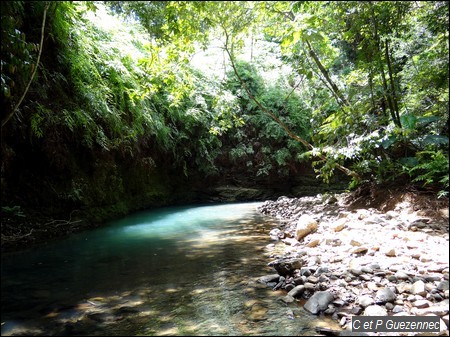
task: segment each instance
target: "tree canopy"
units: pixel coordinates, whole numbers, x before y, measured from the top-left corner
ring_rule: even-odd
[[[187,175],[195,171],[207,174],[221,174],[221,158],[245,167],[254,176],[295,174],[295,165],[310,160],[319,177],[328,181],[337,168],[352,176],[352,186],[369,181],[379,182],[405,180],[424,186],[439,186],[441,196],[448,194],[449,45],[449,3],[445,1],[172,1],[43,2],[2,1],[2,58],[1,62],[2,120],[2,140],[12,143],[14,138],[21,137],[27,142],[39,142],[50,162],[64,167],[65,153],[75,146],[90,151],[106,151],[146,161],[150,166],[158,165],[149,153],[156,148]],[[213,51],[215,70],[209,72],[193,65],[192,58]],[[2,145],[2,152],[8,158],[7,149]]]

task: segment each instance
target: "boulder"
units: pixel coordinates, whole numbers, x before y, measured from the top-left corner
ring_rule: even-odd
[[[273,261],[269,263],[269,266],[273,267],[277,272],[279,275],[283,276],[287,276],[293,274],[294,271],[301,268],[303,264],[303,260],[296,258],[292,259],[282,259]]]
[[[380,289],[376,294],[375,298],[375,302],[378,304],[383,304],[387,302],[391,302],[395,301],[396,297],[396,294],[389,288],[382,288],[384,289]]]
[[[309,234],[317,230],[318,226],[318,225],[317,221],[307,214],[303,214],[298,220],[296,225],[295,238],[295,239],[299,241]]]
[[[293,289],[288,292],[288,296],[289,295],[293,297],[296,298],[301,296],[305,290],[305,286],[303,285],[298,285],[293,288]]]
[[[278,283],[280,275],[278,274],[269,274],[271,275],[267,275],[260,277],[259,277],[257,281],[260,283],[266,284],[271,282],[275,282]]]
[[[326,310],[328,308],[328,304],[332,302],[334,300],[334,296],[331,292],[325,291],[320,291],[318,292],[317,292],[306,302],[304,306],[305,310],[306,310],[313,314],[318,314],[322,311]]]

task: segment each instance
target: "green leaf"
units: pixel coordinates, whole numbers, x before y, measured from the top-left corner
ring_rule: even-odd
[[[429,116],[425,117],[418,117],[417,120],[417,125],[420,126],[425,126],[429,124],[440,120],[440,118],[436,116]]]
[[[410,168],[418,165],[419,163],[419,161],[414,157],[404,157],[399,159],[399,162],[405,166]]]
[[[417,117],[411,114],[406,114],[400,117],[400,119],[401,123],[403,127],[411,130],[414,129],[417,123]]]
[[[292,44],[294,44],[300,40],[301,38],[301,31],[295,31],[292,35]]]
[[[397,141],[397,137],[395,136],[390,136],[382,141],[381,140],[381,144],[384,149],[387,149],[393,144]]]
[[[424,145],[445,145],[449,144],[449,138],[445,136],[437,135],[428,135],[424,137],[423,141]]]

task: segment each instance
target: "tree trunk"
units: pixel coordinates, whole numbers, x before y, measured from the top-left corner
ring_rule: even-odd
[[[229,36],[225,28],[224,31],[226,38],[225,46],[225,50],[229,57],[231,65],[236,76],[244,89],[248,95],[250,99],[256,103],[260,110],[268,115],[278,124],[283,128],[289,137],[301,143],[310,150],[315,148],[308,142],[294,133],[289,127],[274,114],[264,107],[260,101],[253,95],[247,86],[245,82],[239,74],[234,62],[233,53],[233,47],[231,44],[231,52],[229,45]],[[336,167],[343,172],[357,180],[361,179],[359,175],[355,172],[337,163],[336,162]],[[323,155],[319,154],[317,157],[325,161],[328,159]]]
[[[369,4],[371,11],[371,16],[374,29],[374,38],[376,42],[377,50],[375,57],[381,73],[383,84],[383,90],[384,94],[383,95],[386,102],[389,108],[391,117],[395,125],[401,127],[400,121],[397,117],[394,106],[391,94],[388,87],[386,77],[382,60],[382,55],[380,38],[378,32],[378,25],[372,3],[370,1]]]
[[[394,112],[399,127],[401,127],[401,123],[399,114],[398,101],[396,93],[395,86],[394,77],[389,53],[388,40],[386,40],[385,43],[385,56],[387,63],[390,82],[390,88],[391,98],[394,110]]]
[[[337,86],[331,78],[327,70],[323,65],[312,47],[308,39],[304,39],[308,47],[310,56],[311,56],[328,83],[331,87],[334,93],[341,101],[343,105],[348,106],[349,106],[347,99],[343,96],[341,92]]]

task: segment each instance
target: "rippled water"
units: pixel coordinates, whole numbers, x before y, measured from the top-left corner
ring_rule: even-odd
[[[104,227],[72,236],[65,240],[27,251],[2,255],[1,276],[1,291],[2,335],[249,335],[308,335],[318,321],[295,303],[288,306],[278,299],[284,295],[256,282],[258,277],[274,272],[266,265],[269,259],[264,249],[269,242],[268,232],[272,227],[270,220],[257,212],[258,203],[243,203],[187,207],[171,207],[136,213]]]

